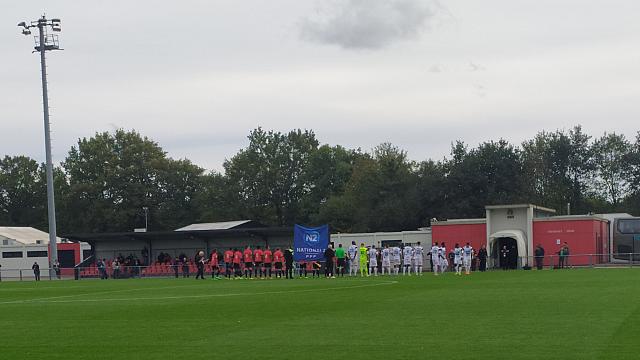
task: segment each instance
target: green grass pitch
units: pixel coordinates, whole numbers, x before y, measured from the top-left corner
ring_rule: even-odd
[[[331,279],[257,280],[231,280],[158,279],[15,282],[0,282],[0,359],[340,359],[640,359],[640,269],[620,269],[603,269],[491,272],[459,277],[449,273],[444,276],[380,277]]]

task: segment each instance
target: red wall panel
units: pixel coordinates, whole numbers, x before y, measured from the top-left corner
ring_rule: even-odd
[[[467,224],[445,225],[440,225],[432,224],[432,239],[439,244],[444,242],[448,250],[454,247],[455,243],[459,243],[462,248],[468,241],[474,249],[478,250],[482,245],[486,245],[486,224]]]
[[[533,223],[533,243],[534,249],[539,243],[545,250],[546,255],[557,255],[562,245],[566,242],[570,249],[570,255],[594,254],[603,252],[606,247],[604,243],[609,240],[606,231],[606,222],[598,220],[586,219],[588,220],[559,220],[555,221],[538,221]],[[572,256],[569,261],[573,265],[587,265],[593,262],[602,262],[601,257],[578,256]]]

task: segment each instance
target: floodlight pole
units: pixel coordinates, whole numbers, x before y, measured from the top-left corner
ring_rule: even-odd
[[[49,234],[49,265],[50,279],[58,278],[53,273],[53,264],[58,261],[56,218],[54,189],[53,168],[51,145],[48,94],[46,66],[46,50],[60,50],[57,41],[57,35],[46,36],[48,25],[55,32],[60,31],[60,19],[47,19],[44,14],[39,20],[28,23],[22,22],[17,25],[23,28],[23,35],[31,35],[30,28],[37,28],[39,33],[38,38],[39,41],[34,49],[40,53],[43,111],[46,163],[46,175],[48,220]]]
[[[50,264],[49,269],[53,268],[52,264],[58,260],[57,245],[57,240],[56,217],[54,188],[53,169],[51,145],[48,94],[46,67],[46,59],[45,32],[46,20],[44,16],[38,22],[40,46],[41,72],[43,105],[44,121],[46,164],[47,193],[48,211],[49,241],[50,254],[49,258]]]

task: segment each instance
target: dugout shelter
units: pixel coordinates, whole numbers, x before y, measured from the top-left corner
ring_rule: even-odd
[[[63,236],[73,242],[85,242],[91,245],[93,254],[92,259],[112,259],[121,255],[125,257],[132,253],[143,259],[144,253],[148,254],[147,263],[153,263],[160,253],[167,254],[173,258],[182,254],[192,257],[196,251],[201,250],[208,254],[215,249],[221,251],[231,248],[243,248],[248,245],[255,248],[257,246],[274,248],[278,247],[282,248],[292,246],[293,240],[293,227],[269,227],[252,220],[243,220],[225,222],[192,224],[172,231],[128,232],[84,234],[72,234]]]

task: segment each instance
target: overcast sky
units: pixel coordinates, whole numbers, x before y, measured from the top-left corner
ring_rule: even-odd
[[[458,139],[474,146],[483,141],[503,138],[517,144],[543,130],[567,129],[581,123],[588,134],[600,136],[604,131],[623,133],[632,139],[640,128],[640,0],[481,0],[358,0],[324,1],[309,0],[199,1],[4,1],[0,13],[0,155],[26,155],[44,161],[39,57],[33,53],[33,38],[21,36],[17,22],[37,19],[42,13],[63,19],[60,42],[65,51],[48,53],[54,160],[60,162],[77,139],[117,128],[134,129],[159,142],[172,158],[187,158],[208,169],[222,170],[222,162],[247,145],[248,131],[257,127],[282,131],[298,128],[313,129],[321,142],[366,150],[388,141],[408,151],[411,159],[441,158],[449,154],[451,142]]]

